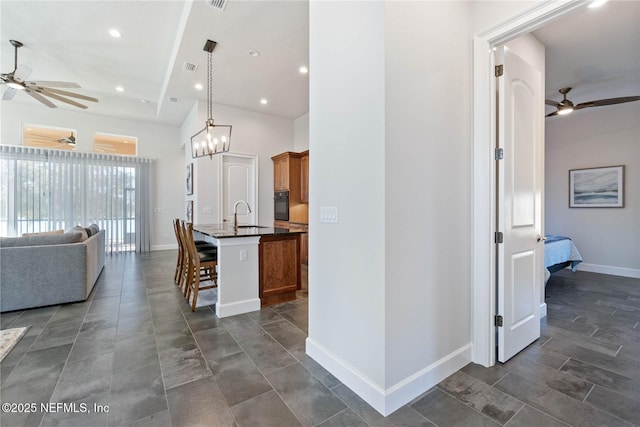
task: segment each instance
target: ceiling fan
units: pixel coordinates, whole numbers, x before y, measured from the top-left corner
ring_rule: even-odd
[[[98,102],[99,99],[55,88],[80,88],[79,84],[71,82],[47,81],[25,81],[31,73],[31,68],[22,64],[18,66],[18,49],[24,45],[20,42],[15,40],[9,40],[15,49],[15,63],[13,72],[0,74],[0,83],[7,86],[2,99],[5,100],[11,100],[19,90],[26,93],[43,104],[51,108],[58,107],[46,97],[50,98],[84,109],[88,107],[68,97],[94,102]]]
[[[75,146],[76,144],[76,138],[73,132],[72,131],[69,137],[66,137],[58,138],[42,135],[32,135],[28,138],[35,140],[40,140],[52,142],[57,142],[63,144],[71,145]]]
[[[563,99],[559,102],[551,100],[545,100],[545,104],[556,107],[556,111],[546,115],[548,117],[559,115],[564,115],[572,112],[572,111],[590,107],[596,107],[631,102],[640,100],[640,96],[619,97],[585,102],[574,105],[574,103],[567,99],[567,94],[571,91],[572,87],[559,88],[559,92],[563,95]]]

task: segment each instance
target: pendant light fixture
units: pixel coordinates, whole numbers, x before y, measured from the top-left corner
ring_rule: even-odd
[[[208,74],[207,91],[207,119],[205,123],[205,127],[191,137],[192,158],[197,158],[207,156],[211,158],[215,155],[220,153],[229,152],[232,125],[215,125],[212,115],[212,87],[213,83],[212,70],[212,53],[217,43],[208,39],[203,50],[207,52],[208,58],[207,70]]]

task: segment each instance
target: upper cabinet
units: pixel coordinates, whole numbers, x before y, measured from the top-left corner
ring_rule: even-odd
[[[309,150],[303,152],[300,160],[300,169],[301,191],[301,203],[309,203]]]
[[[274,162],[274,191],[289,191],[289,158],[288,153],[282,153],[286,155],[279,155],[272,158]]]

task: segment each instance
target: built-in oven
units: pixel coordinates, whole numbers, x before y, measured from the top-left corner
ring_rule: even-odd
[[[289,221],[289,191],[283,191],[279,192],[274,192],[274,219],[281,221]]]

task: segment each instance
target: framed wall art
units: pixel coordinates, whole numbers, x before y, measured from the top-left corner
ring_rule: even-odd
[[[624,165],[569,170],[569,208],[575,208],[613,207],[620,208],[624,207]]]
[[[188,195],[192,195],[193,193],[193,170],[194,168],[193,163],[189,163],[186,167],[186,194]]]
[[[193,223],[193,208],[194,204],[193,200],[188,200],[190,201],[186,201],[185,218],[185,220],[189,223]]]

